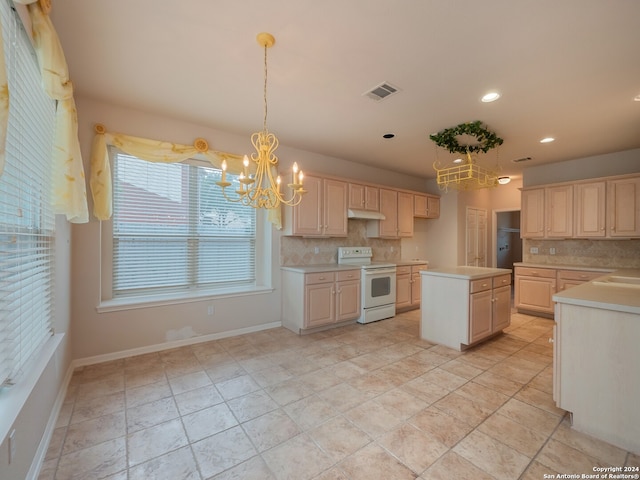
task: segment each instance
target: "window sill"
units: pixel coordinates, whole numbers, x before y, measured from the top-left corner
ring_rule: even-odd
[[[4,439],[9,432],[11,428],[39,381],[44,371],[52,360],[65,334],[61,333],[52,336],[43,346],[39,354],[34,358],[32,362],[24,366],[25,374],[19,378],[14,386],[7,388],[0,388],[0,410],[2,414],[0,417],[0,439]]]
[[[130,297],[115,299],[101,301],[96,308],[97,313],[104,313],[127,310],[172,305],[187,303],[200,302],[210,300],[272,293],[274,289],[270,287],[263,287],[248,288],[211,291],[200,291],[196,293],[185,293],[141,296],[137,297]]]

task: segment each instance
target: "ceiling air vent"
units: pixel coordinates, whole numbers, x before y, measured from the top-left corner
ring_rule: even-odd
[[[398,92],[399,89],[386,82],[383,83],[364,93],[363,95],[368,97],[374,100],[379,101],[392,95]]]
[[[524,157],[520,158],[512,160],[512,162],[516,163],[529,161],[532,160],[532,157]]]

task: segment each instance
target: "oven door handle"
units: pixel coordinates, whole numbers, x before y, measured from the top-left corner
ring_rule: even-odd
[[[365,269],[364,271],[365,275],[377,275],[384,274],[382,275],[394,274],[396,273],[396,269],[395,267],[393,268],[389,268],[369,269]]]

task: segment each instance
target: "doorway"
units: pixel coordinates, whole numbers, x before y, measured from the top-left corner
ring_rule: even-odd
[[[494,225],[492,242],[494,255],[493,258],[493,266],[499,268],[506,268],[512,270],[512,289],[514,284],[513,279],[513,269],[514,263],[522,262],[522,240],[520,237],[520,210],[493,210],[493,225]]]

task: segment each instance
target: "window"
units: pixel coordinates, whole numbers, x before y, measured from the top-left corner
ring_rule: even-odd
[[[217,292],[247,289],[256,287],[256,210],[240,204],[228,202],[214,182],[220,180],[221,171],[196,161],[169,164],[148,162],[122,152],[112,147],[110,153],[113,163],[113,194],[111,299],[172,293]]]
[[[6,1],[0,1],[0,15],[2,23],[4,50],[10,95],[10,107],[8,120],[5,169],[0,178],[0,385],[13,382],[50,336],[53,313],[53,288],[55,220],[50,200],[50,168],[55,118],[55,104],[43,91],[35,53],[18,17]]]

